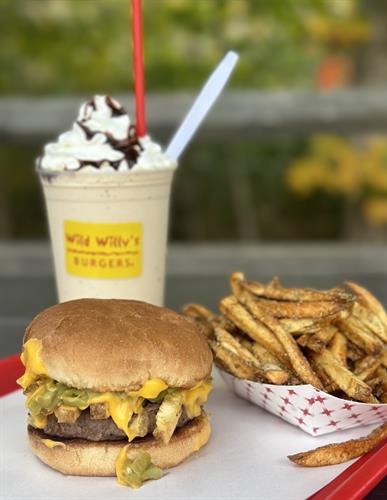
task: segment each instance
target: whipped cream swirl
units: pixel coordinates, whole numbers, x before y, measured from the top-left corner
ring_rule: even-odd
[[[86,103],[81,106],[78,117],[71,130],[60,135],[56,142],[47,144],[42,155],[37,161],[37,165],[40,170],[57,172],[64,171],[101,171],[154,170],[170,168],[174,165],[172,160],[164,154],[160,146],[152,141],[149,136],[138,138],[128,115],[120,104],[109,96],[95,96],[92,101]]]

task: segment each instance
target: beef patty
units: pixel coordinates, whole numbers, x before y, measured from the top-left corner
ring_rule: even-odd
[[[85,439],[92,441],[111,441],[127,439],[125,433],[117,427],[111,418],[95,420],[90,418],[89,409],[82,411],[75,423],[58,423],[57,418],[52,414],[48,416],[47,423],[44,429],[45,434],[56,437]],[[144,407],[144,411],[148,412],[148,434],[153,432],[156,426],[156,415],[160,405],[158,404],[149,404]],[[178,422],[177,427],[185,425],[189,419],[183,407],[182,413]]]

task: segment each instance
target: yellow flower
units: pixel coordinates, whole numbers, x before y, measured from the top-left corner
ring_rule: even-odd
[[[375,196],[371,198],[364,201],[362,205],[362,210],[365,217],[368,222],[376,226],[381,226],[387,224],[387,198]]]
[[[382,137],[373,137],[368,140],[368,147],[364,159],[365,178],[368,186],[377,191],[387,192],[387,140]]]
[[[366,42],[370,38],[371,30],[369,22],[359,17],[352,16],[349,18],[334,18],[326,16],[313,16],[306,20],[306,28],[313,39],[326,45],[332,44],[335,46],[346,47]]]
[[[320,189],[329,193],[339,194],[343,194],[347,196],[357,196],[364,182],[364,171],[360,153],[356,150],[346,141],[338,137],[332,136],[317,136],[311,140],[311,152],[309,156],[297,160],[290,166],[286,175],[286,180],[287,184],[292,191],[305,196],[311,194],[316,190]]]
[[[310,196],[322,182],[321,178],[323,174],[319,164],[312,159],[301,159],[293,164],[289,170],[285,173],[286,182],[290,189],[301,196]]]

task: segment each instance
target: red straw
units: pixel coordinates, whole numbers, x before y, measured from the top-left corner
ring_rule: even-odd
[[[384,443],[362,457],[354,463],[333,480],[320,490],[308,498],[308,500],[341,500],[343,499],[360,500],[386,476],[387,472],[387,440]]]
[[[136,109],[136,130],[139,137],[146,135],[147,131],[145,113],[145,105],[144,90],[145,86],[144,81],[143,56],[142,41],[142,23],[141,0],[131,0],[132,8],[132,28],[133,42],[134,64],[134,80]]]

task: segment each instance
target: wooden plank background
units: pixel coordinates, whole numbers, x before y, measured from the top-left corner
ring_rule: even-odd
[[[299,133],[303,134],[317,131],[334,132],[340,131],[348,133],[357,131],[368,132],[387,131],[387,89],[350,89],[320,92],[304,91],[262,92],[249,89],[225,92],[212,110],[200,132],[201,139],[208,140],[224,135],[237,135],[254,136],[258,134]],[[91,96],[20,97],[0,97],[0,139],[34,139],[54,136],[63,131],[67,130],[76,117],[80,104]],[[181,121],[196,96],[193,92],[177,92],[173,93],[150,93],[147,97],[147,105],[149,128],[154,133],[171,133]],[[133,95],[117,95],[118,100],[126,107],[133,117]]]

